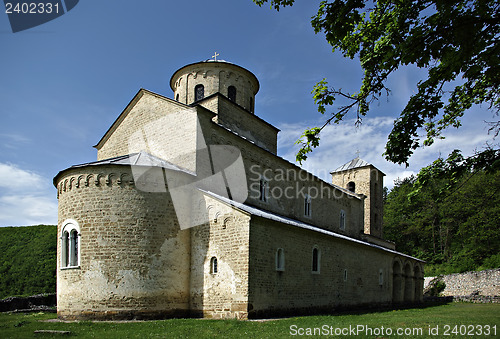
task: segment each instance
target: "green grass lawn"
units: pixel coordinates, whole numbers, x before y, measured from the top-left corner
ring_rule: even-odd
[[[54,313],[12,314],[0,312],[0,338],[30,338],[67,337],[67,335],[55,334],[34,334],[34,330],[47,330],[70,331],[70,337],[87,338],[245,338],[284,338],[304,336],[315,329],[319,337],[337,333],[341,337],[386,338],[394,337],[405,338],[500,338],[500,304],[452,303],[448,304],[423,308],[359,314],[346,314],[331,316],[312,316],[263,321],[214,320],[198,319],[175,319],[159,321],[119,322],[92,322],[88,321],[64,323],[46,321],[57,317]],[[403,331],[403,335],[398,335],[397,330]]]

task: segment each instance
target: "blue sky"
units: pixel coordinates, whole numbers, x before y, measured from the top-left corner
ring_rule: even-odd
[[[84,0],[68,13],[43,25],[13,34],[6,13],[0,13],[0,103],[0,226],[57,223],[57,201],[52,179],[59,171],[72,165],[97,160],[94,146],[141,87],[172,98],[169,80],[172,74],[183,65],[208,59],[217,51],[220,58],[247,68],[257,76],[261,86],[256,98],[256,114],[281,129],[279,137],[279,155],[293,162],[296,149],[293,143],[305,128],[321,124],[323,118],[316,110],[310,93],[315,83],[325,78],[334,86],[355,92],[362,75],[358,61],[344,59],[340,53],[333,53],[321,34],[316,35],[310,25],[310,17],[314,15],[320,1],[313,0],[299,1],[292,7],[283,9],[278,13],[267,6],[260,8],[250,0],[180,1]],[[464,128],[447,132],[447,138],[426,149],[418,150],[410,160],[411,166],[407,168],[386,162],[382,156],[386,138],[396,117],[424,72],[409,66],[400,70],[388,80],[393,93],[375,105],[361,127],[356,130],[351,117],[338,126],[330,126],[322,134],[322,145],[303,166],[327,181],[329,172],[355,157],[358,149],[362,158],[372,163],[387,174],[385,184],[391,188],[394,179],[415,173],[441,155],[445,156],[456,147],[470,154],[490,140],[484,120],[492,120],[492,114],[483,108],[476,107],[464,118]]]

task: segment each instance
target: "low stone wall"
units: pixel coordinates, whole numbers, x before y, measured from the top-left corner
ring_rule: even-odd
[[[439,280],[445,283],[446,287],[441,293],[442,296],[453,296],[455,301],[486,302],[494,302],[498,303],[500,298],[500,268],[496,269],[474,272],[470,272],[433,277],[425,277],[424,288],[425,289],[437,280]]]
[[[50,311],[55,310],[56,304],[56,293],[50,294],[42,294],[26,297],[11,297],[1,300],[0,301],[0,312],[17,311]]]

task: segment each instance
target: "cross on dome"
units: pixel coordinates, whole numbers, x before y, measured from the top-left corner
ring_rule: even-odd
[[[215,61],[217,61],[217,56],[221,55],[216,52],[215,53],[212,57],[214,60]]]

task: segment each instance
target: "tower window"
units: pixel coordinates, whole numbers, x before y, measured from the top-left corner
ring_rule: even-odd
[[[250,111],[251,112],[253,113],[254,109],[254,101],[253,97],[250,97],[249,105]]]
[[[177,94],[176,97],[176,101],[179,101],[179,94]]]
[[[212,257],[210,261],[210,273],[212,274],[216,274],[218,271],[218,264],[217,259],[216,257]]]
[[[198,101],[204,98],[204,86],[200,84],[199,84],[195,86],[195,101]]]
[[[347,184],[347,189],[352,192],[354,193],[355,191],[355,183],[352,181]]]
[[[229,86],[228,89],[228,99],[234,102],[236,102],[236,87],[232,86]]]
[[[345,212],[346,211],[342,210],[340,212],[340,218],[339,225],[341,226],[339,226],[341,230],[345,230]]]
[[[284,271],[285,267],[285,261],[284,250],[281,248],[279,248],[276,253],[276,271]]]
[[[76,268],[80,266],[80,233],[78,224],[73,220],[69,220],[64,223],[61,238],[61,268]]]
[[[312,253],[312,273],[319,273],[320,271],[320,252],[318,248],[316,247],[314,247]]]

